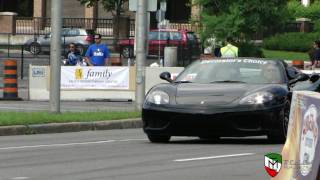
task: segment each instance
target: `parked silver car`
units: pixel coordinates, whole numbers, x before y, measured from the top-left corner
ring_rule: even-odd
[[[94,32],[95,31],[78,28],[63,28],[62,31],[62,44],[65,48],[71,43],[75,43],[78,49],[81,53],[81,55],[84,51],[85,47],[87,47],[93,42],[93,38]],[[25,49],[33,54],[38,54],[41,52],[50,52],[51,33],[50,34],[42,35],[30,39],[26,41],[25,45]]]

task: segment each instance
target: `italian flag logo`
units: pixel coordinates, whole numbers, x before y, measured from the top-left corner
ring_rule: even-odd
[[[282,164],[282,156],[280,154],[274,153],[270,153],[265,155],[265,168],[268,174],[272,177],[274,177],[280,172]]]

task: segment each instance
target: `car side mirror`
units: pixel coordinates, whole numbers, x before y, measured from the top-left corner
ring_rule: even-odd
[[[305,81],[310,79],[309,75],[305,74],[306,73],[302,73],[298,75],[297,76],[297,77],[289,81],[290,86],[291,85],[297,82],[301,81]]]
[[[171,79],[171,74],[168,72],[163,72],[160,74],[160,78],[169,82],[170,83],[174,81]]]
[[[314,83],[319,80],[320,76],[319,74],[312,74],[309,80],[313,83]]]
[[[299,71],[294,67],[289,66],[288,68],[287,66],[287,72],[289,79],[293,79],[292,80],[296,78],[297,78],[298,74],[299,76]]]

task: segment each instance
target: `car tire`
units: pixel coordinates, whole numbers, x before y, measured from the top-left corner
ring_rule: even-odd
[[[83,45],[81,44],[77,44],[76,47],[79,51],[81,56],[82,55],[84,54],[84,50],[85,50]]]
[[[164,143],[169,142],[170,138],[171,138],[170,136],[158,135],[150,135],[149,133],[148,137],[149,141],[153,143]]]
[[[35,55],[38,55],[41,51],[41,47],[39,43],[35,42],[34,42],[30,44],[29,47],[31,53]]]
[[[133,47],[131,46],[124,46],[121,51],[121,55],[125,58],[131,58],[133,55]]]
[[[278,118],[280,123],[279,128],[279,129],[278,133],[269,133],[268,136],[268,140],[275,143],[284,143],[286,139],[287,135],[289,121],[290,107],[290,102],[288,101],[285,105],[283,109],[281,110],[279,115]]]

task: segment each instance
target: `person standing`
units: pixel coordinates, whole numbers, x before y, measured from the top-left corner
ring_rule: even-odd
[[[227,58],[231,58],[238,57],[238,47],[235,46],[231,44],[232,40],[230,37],[228,37],[226,43],[227,43],[226,46],[222,47],[220,51],[221,53],[221,57]]]
[[[94,37],[95,43],[89,46],[88,50],[87,50],[85,55],[85,59],[89,66],[105,66],[109,63],[108,62],[110,55],[107,45],[101,43],[101,34],[95,34]]]
[[[65,60],[65,65],[73,65],[82,64],[82,59],[80,53],[80,52],[76,47],[75,43],[70,43],[69,46],[69,50],[66,54],[65,56],[66,62]]]
[[[320,59],[320,42],[319,40],[315,40],[317,41],[314,41],[314,50],[315,48],[314,53],[314,59],[311,65],[311,68],[314,69],[318,66]]]

